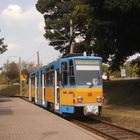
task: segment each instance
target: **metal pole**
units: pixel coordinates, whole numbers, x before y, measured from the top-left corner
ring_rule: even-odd
[[[38,65],[37,67],[39,70],[40,66],[40,60],[39,55],[39,51],[37,51],[37,63]]]
[[[70,21],[70,44],[71,42],[70,49],[70,54],[74,53],[73,52],[73,48],[74,48],[72,37],[73,37],[73,22],[71,18]]]
[[[20,96],[22,96],[22,85],[21,72],[22,68],[21,63],[21,57],[19,57],[19,62],[20,74]]]

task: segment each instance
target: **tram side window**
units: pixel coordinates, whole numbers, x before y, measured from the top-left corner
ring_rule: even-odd
[[[42,71],[40,71],[40,84],[42,87]]]
[[[35,84],[35,77],[32,77],[31,80],[31,85],[34,86]]]
[[[48,87],[49,85],[50,74],[49,73],[49,69],[47,69],[46,71],[46,75],[45,82],[46,80],[45,84],[47,85],[44,85]]]
[[[69,63],[69,81],[70,85],[75,85],[75,80],[74,71],[73,60],[70,60]]]
[[[53,86],[54,84],[54,68],[49,68],[51,69],[47,69],[46,72],[46,79],[45,77],[46,81],[46,83],[45,81],[47,88],[49,86]]]
[[[49,85],[52,86],[54,85],[54,71],[50,71],[50,76]]]
[[[54,67],[53,64],[50,68],[50,82],[49,80],[50,86],[52,86],[54,85]]]
[[[63,85],[67,85],[68,81],[67,68],[67,62],[63,62],[61,67],[62,73],[62,83]]]
[[[44,85],[46,88],[47,83],[46,82],[46,72],[45,74],[44,77],[45,75],[44,80]]]
[[[37,87],[39,84],[39,73],[38,71],[37,78]]]

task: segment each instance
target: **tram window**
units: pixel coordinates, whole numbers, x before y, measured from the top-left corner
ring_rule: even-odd
[[[54,71],[50,71],[50,74],[49,85],[52,86],[54,85]]]
[[[53,70],[54,68],[54,66],[52,66],[51,65],[50,70]]]
[[[52,86],[54,85],[54,66],[53,64],[50,68],[49,74],[50,73],[49,81],[49,85]]]
[[[35,83],[35,77],[32,77],[31,80],[31,84],[34,85]]]
[[[47,69],[46,72],[45,83],[47,87],[49,86],[53,86],[54,84],[54,71],[51,69]]]
[[[61,80],[60,72],[59,74],[59,69],[56,69],[57,73],[57,86],[59,86],[59,81],[61,81],[60,78]]]
[[[101,61],[99,60],[77,60],[75,61],[76,65],[76,84],[79,85],[87,85],[87,83],[93,83],[95,79],[97,81],[96,84],[97,85],[101,85],[102,80],[101,79],[101,67],[100,69]]]
[[[45,86],[49,86],[49,68],[46,69],[45,80]]]
[[[46,86],[49,86],[49,78],[50,80],[49,76],[49,72],[47,72],[46,75]]]
[[[71,59],[69,62],[69,81],[70,85],[75,85],[75,81],[74,70],[73,61]]]
[[[46,88],[46,73],[44,76],[44,85]]]
[[[40,84],[42,87],[42,71],[40,71]]]
[[[38,71],[37,78],[37,85],[39,85],[39,73]]]
[[[67,62],[63,62],[61,67],[62,73],[62,83],[63,85],[67,85],[68,81],[67,68]]]

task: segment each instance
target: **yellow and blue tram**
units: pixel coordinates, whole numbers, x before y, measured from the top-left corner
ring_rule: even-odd
[[[50,110],[52,110],[61,114],[66,113],[75,114],[73,113],[78,113],[79,110],[83,112],[85,116],[86,115],[94,114],[97,115],[101,114],[103,99],[103,94],[102,73],[102,59],[101,57],[89,56],[72,56],[74,57],[63,58],[49,64],[30,74],[29,81],[29,100],[34,102],[39,105],[47,108]]]

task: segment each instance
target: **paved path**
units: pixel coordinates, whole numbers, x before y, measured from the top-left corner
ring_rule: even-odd
[[[83,129],[69,122],[41,108],[19,98],[0,98],[0,140],[102,140],[102,138]]]

